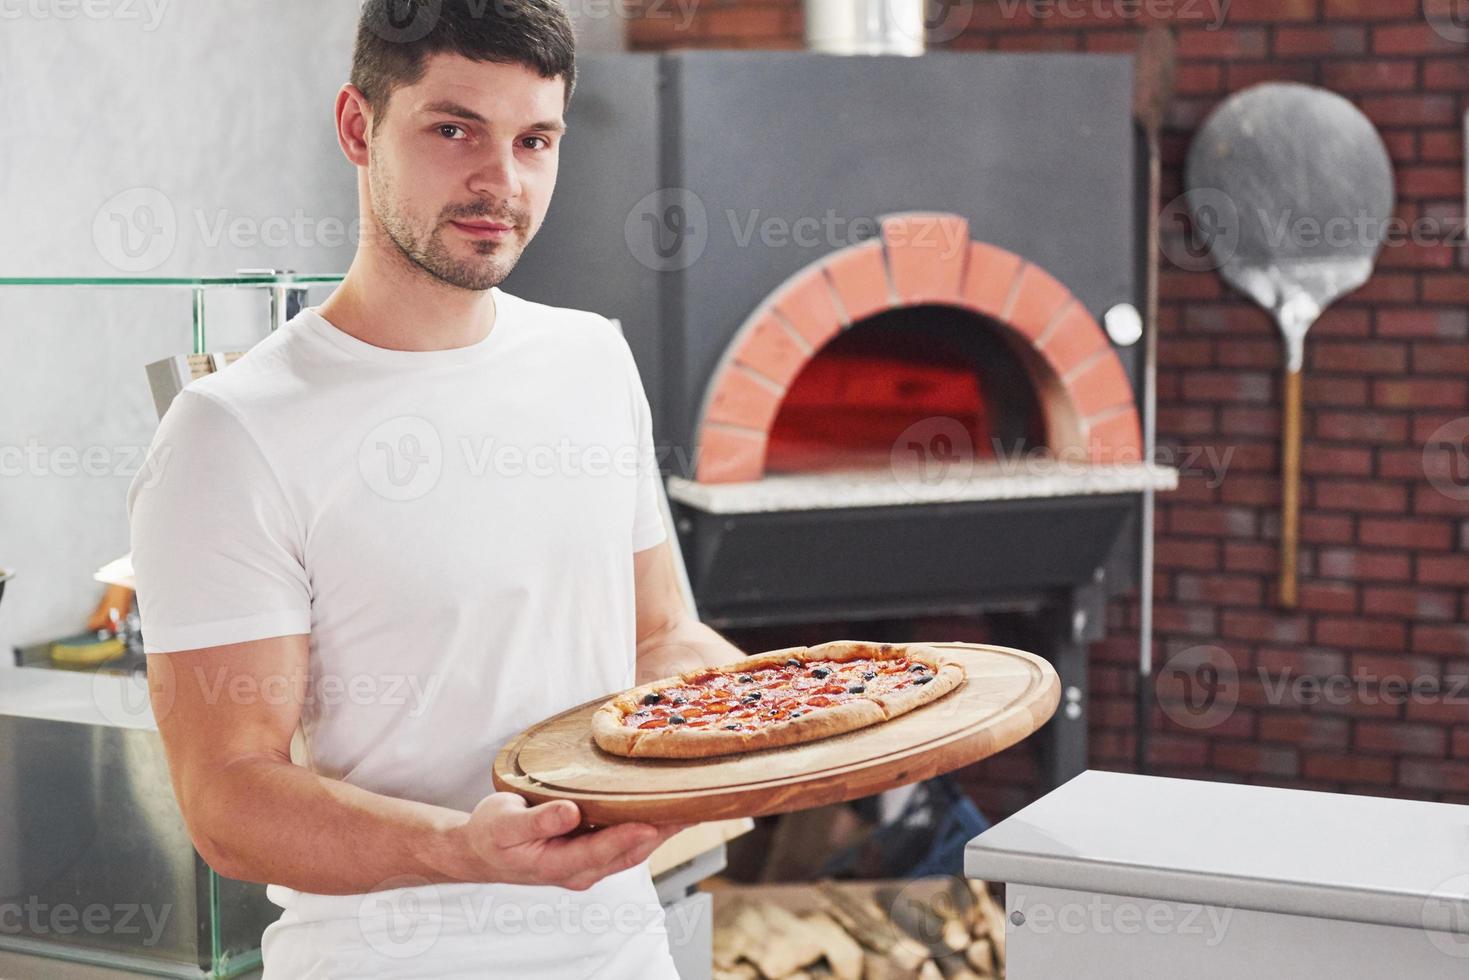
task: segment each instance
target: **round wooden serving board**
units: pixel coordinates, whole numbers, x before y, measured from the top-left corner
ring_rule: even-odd
[[[1059,680],[1051,665],[1036,655],[1000,646],[953,643],[916,644],[963,663],[966,683],[937,700],[887,722],[805,744],[695,760],[631,759],[604,752],[593,742],[589,719],[606,698],[590,701],[534,725],[508,742],[495,759],[492,776],[497,790],[519,793],[532,804],[568,798],[580,805],[584,824],[596,826],[622,822],[694,822],[786,812],[858,798],[912,783],[982,760],[1026,738],[1050,718],[1059,702]]]

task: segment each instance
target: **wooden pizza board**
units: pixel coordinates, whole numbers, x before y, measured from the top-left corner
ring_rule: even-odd
[[[493,764],[495,788],[523,795],[532,804],[568,798],[580,805],[585,826],[625,822],[693,822],[788,812],[862,797],[920,781],[984,759],[1028,737],[1051,717],[1059,701],[1060,682],[1052,666],[1034,654],[1000,646],[954,643],[918,644],[964,663],[966,682],[936,701],[886,722],[809,743],[698,760],[630,759],[605,752],[592,741],[590,718],[606,697],[587,702],[526,729],[505,745]]]

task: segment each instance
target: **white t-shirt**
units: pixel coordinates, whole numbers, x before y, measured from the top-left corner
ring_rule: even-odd
[[[461,348],[419,352],[378,348],[343,332],[309,307],[226,369],[189,385],[167,411],[128,497],[134,566],[146,652],[153,654],[309,632],[310,683],[301,726],[305,766],[377,793],[467,810],[493,790],[490,765],[512,735],[552,713],[633,685],[635,664],[634,553],[664,541],[647,402],[629,348],[603,316],[535,304],[495,289],[496,323],[483,341]],[[485,974],[488,963],[528,976],[672,977],[660,910],[646,864],[609,877],[585,892],[539,886],[427,885],[354,896],[315,896],[272,885],[268,894],[287,911],[265,933],[267,974],[375,976]],[[543,908],[552,928],[511,923],[496,910]],[[587,924],[610,909],[620,909],[621,923]],[[242,696],[280,696],[268,688]]]

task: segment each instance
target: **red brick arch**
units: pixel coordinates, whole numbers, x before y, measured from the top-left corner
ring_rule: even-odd
[[[750,481],[764,476],[767,437],[785,393],[807,362],[836,334],[859,321],[886,310],[915,305],[949,305],[982,314],[1025,339],[1030,370],[1047,410],[1051,449],[1078,447],[1095,463],[1138,462],[1141,457],[1141,433],[1134,395],[1121,363],[1095,319],[1067,289],[1044,269],[992,244],[969,240],[967,220],[953,214],[916,212],[883,216],[881,236],[837,251],[800,270],[775,290],[739,328],[712,376],[700,414],[696,479],[705,483]]]

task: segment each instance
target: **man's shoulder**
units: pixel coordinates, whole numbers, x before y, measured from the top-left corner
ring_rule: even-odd
[[[616,324],[606,316],[597,312],[541,303],[502,290],[498,293],[505,299],[512,309],[516,309],[527,322],[539,327],[578,332],[599,339],[620,342],[621,334]]]
[[[206,396],[239,414],[255,407],[288,400],[292,394],[306,395],[309,388],[301,374],[306,355],[303,341],[304,325],[301,318],[307,315],[304,311],[280,329],[273,332],[244,351],[241,356],[225,367],[191,383],[187,390]]]

